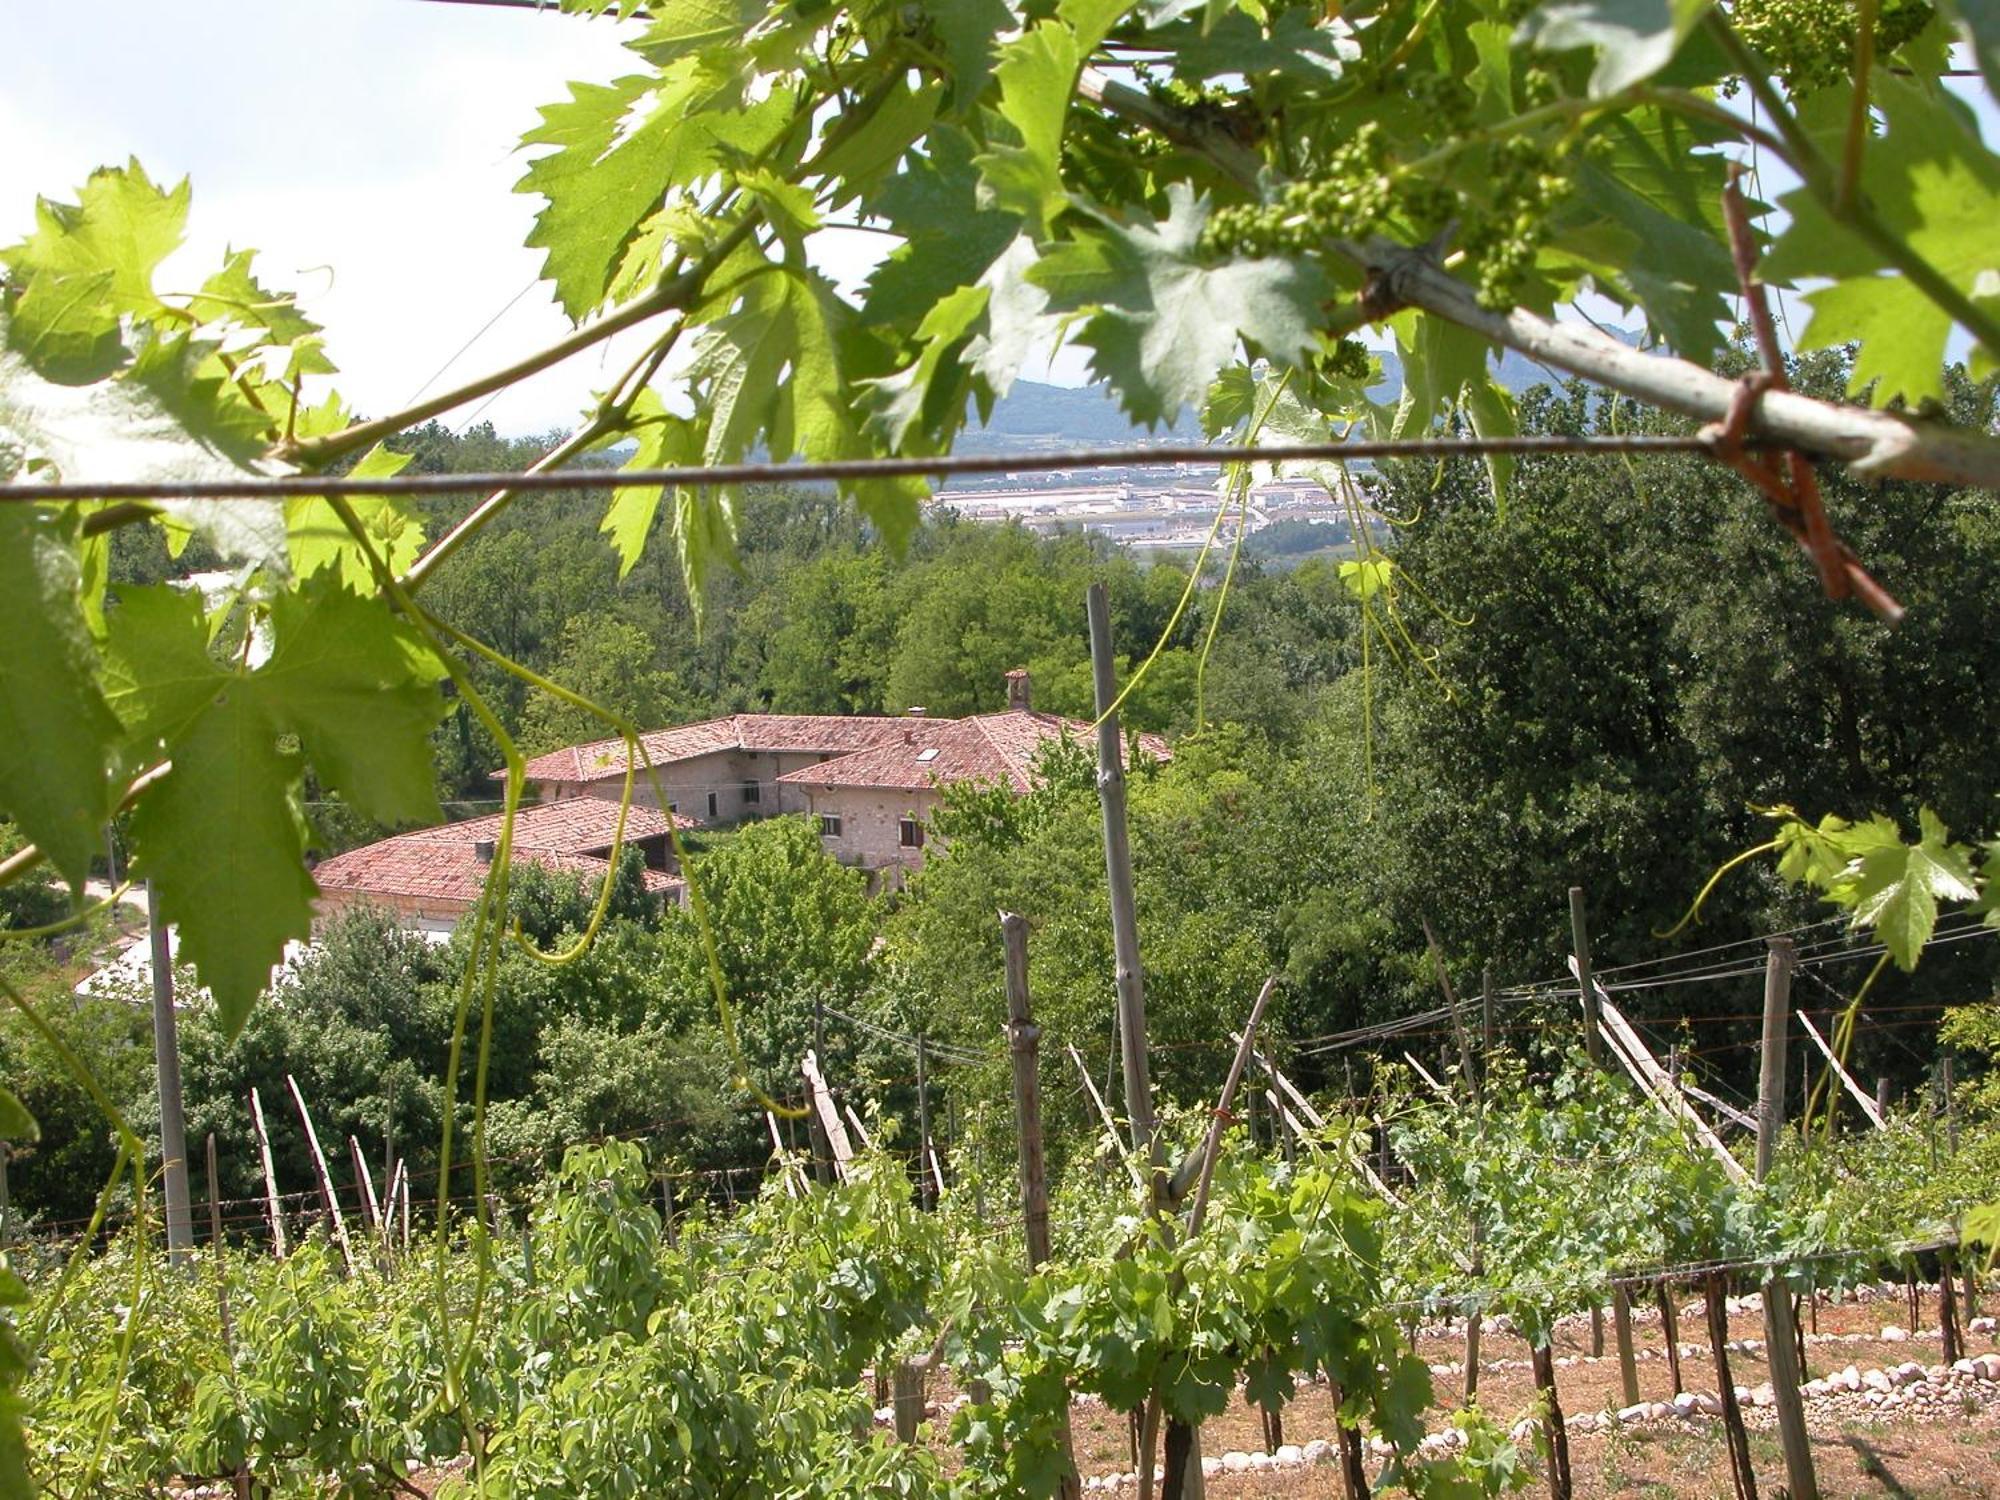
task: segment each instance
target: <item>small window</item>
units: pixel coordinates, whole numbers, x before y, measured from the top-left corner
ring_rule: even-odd
[[[938,748],[932,747],[920,751],[916,758],[919,763],[928,763],[936,759],[940,752]]]
[[[923,824],[918,820],[911,818],[903,818],[899,823],[900,846],[906,848],[920,848],[924,845],[925,833]]]
[[[842,833],[842,820],[840,816],[829,814],[820,814],[819,819],[821,836],[829,838],[839,838]]]
[[[711,791],[707,795],[706,799],[707,815],[711,820],[716,818],[718,814],[718,797],[716,793]]]
[[[761,801],[761,788],[759,783],[753,781],[744,784],[742,788],[742,800],[745,805],[759,805]]]

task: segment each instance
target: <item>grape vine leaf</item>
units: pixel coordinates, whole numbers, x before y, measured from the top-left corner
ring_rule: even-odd
[[[295,794],[303,764],[296,754],[281,750],[273,724],[256,695],[232,682],[218,686],[208,706],[171,746],[173,769],[139,799],[130,817],[134,871],[151,879],[160,917],[178,928],[180,960],[191,965],[213,995],[227,1036],[237,1035],[291,940],[310,937],[315,886],[302,860],[307,831]]]
[[[927,0],[924,8],[942,45],[953,78],[947,104],[953,112],[963,111],[984,92],[985,86],[993,71],[995,39],[1015,28],[1017,19],[1004,0]]]
[[[1062,174],[1061,145],[1073,91],[1082,65],[1125,8],[1123,0],[1061,0],[1056,15],[1000,45],[994,71],[999,87],[998,113],[1019,135],[1019,145],[998,145],[975,160],[994,205],[1018,214],[1039,230],[1064,208],[1068,197]]]
[[[1862,854],[1853,872],[1851,894],[1855,924],[1871,927],[1901,969],[1911,971],[1934,931],[1939,901],[1972,902],[1979,897],[1967,849],[1950,841],[1946,828],[1927,807],[1919,813],[1920,835],[1916,844],[1905,844],[1888,819],[1878,818],[1853,830],[1856,835],[1871,835],[1886,827],[1888,837],[1870,837],[1873,847]]]
[[[357,591],[373,590],[376,581],[364,549],[347,529],[327,498],[303,495],[285,501],[289,557],[294,574],[304,580],[327,568]],[[412,507],[395,496],[353,495],[347,500],[377,553],[391,572],[400,575],[421,553],[426,534],[421,519]],[[412,455],[398,453],[379,443],[349,470],[350,478],[387,478],[403,471]]]
[[[1128,225],[1107,215],[1096,215],[1100,227],[1051,249],[1028,274],[1049,293],[1052,312],[1090,309],[1076,337],[1093,351],[1092,374],[1111,381],[1132,418],[1153,425],[1202,402],[1219,371],[1235,357],[1239,337],[1278,363],[1295,364],[1317,344],[1320,310],[1330,288],[1314,264],[1273,257],[1212,262],[1198,248],[1209,205],[1180,182],[1167,189],[1168,215],[1163,221]]]
[[[80,892],[112,809],[110,761],[119,726],[95,682],[95,659],[81,601],[81,574],[75,550],[75,518],[40,506],[0,505],[0,634],[8,644],[8,664],[0,679],[0,804],[76,892]]]
[[[1545,50],[1556,51],[1587,47],[1597,50],[1598,59],[1589,84],[1591,97],[1605,98],[1654,76],[1665,68],[1712,6],[1715,0],[1549,0],[1524,18],[1520,31],[1524,39]]]
[[[632,404],[627,433],[638,445],[624,468],[643,469],[670,467],[696,461],[700,447],[691,423],[666,411],[655,392],[648,388]],[[619,560],[619,577],[626,577],[642,555],[662,498],[661,486],[631,486],[616,488],[599,529],[608,535]],[[690,603],[699,620],[703,599],[699,591],[689,590]],[[682,557],[684,572],[689,559]]]
[[[671,59],[657,75],[633,74],[604,85],[572,82],[570,100],[541,108],[542,123],[523,137],[523,145],[557,148],[533,160],[515,189],[547,200],[526,243],[545,251],[544,276],[554,283],[559,303],[579,323],[602,302],[632,240],[674,187],[689,185],[719,167],[727,153],[753,154],[791,118],[790,94],[782,88],[744,109],[742,75],[708,67],[698,55]]]
[[[152,316],[165,310],[153,288],[153,275],[160,263],[181,244],[192,190],[186,178],[170,191],[155,185],[135,158],[125,168],[100,168],[88,177],[73,205],[42,199],[37,200],[34,230],[27,238],[0,254],[0,261],[24,281],[46,274],[93,278],[110,273],[102,287],[104,315]]]
[[[319,325],[299,311],[292,294],[269,291],[256,278],[252,270],[256,250],[231,248],[226,252],[223,268],[209,277],[188,303],[187,310],[205,323],[229,322],[263,331],[276,344],[293,344],[321,332]]]
[[[1974,296],[2000,269],[1991,226],[2000,220],[2000,162],[1982,144],[1958,102],[1892,76],[1877,76],[1873,91],[1887,129],[1865,152],[1861,189],[1883,225],[1959,290]],[[1801,348],[1812,349],[1859,338],[1862,348],[1851,381],[1857,391],[1872,378],[1875,405],[1938,395],[1951,326],[1948,315],[1914,303],[1898,277],[1875,275],[1879,261],[1854,233],[1837,222],[1802,188],[1780,200],[1792,222],[1763,261],[1763,275],[1777,282],[1826,277],[1835,284],[1808,297],[1814,316],[1800,337]]]
[[[210,655],[209,626],[197,595],[168,587],[126,589],[107,616],[105,694],[136,742],[171,758],[171,770],[136,801],[131,820],[134,869],[152,879],[163,919],[178,924],[182,953],[214,995],[229,1033],[238,1031],[290,939],[309,936],[315,887],[304,865],[307,831],[297,800],[305,758],[366,816],[389,822],[439,818],[425,736],[444,709],[435,685],[443,670],[380,600],[358,596],[324,570],[296,591],[271,602],[272,653],[254,672],[225,666]]]
[[[437,684],[447,673],[413,630],[391,613],[386,601],[357,593],[325,574],[296,591],[279,594],[271,604],[272,654],[250,679],[280,732],[296,735],[315,771],[369,819],[386,824],[442,821],[427,734],[447,710]]]
[[[39,1124],[17,1095],[8,1089],[0,1086],[0,1140],[19,1142],[31,1142],[39,1139],[41,1134]]]
[[[65,385],[41,376],[12,346],[10,319],[0,310],[0,447],[16,452],[21,470],[63,482],[128,481],[167,483],[229,478],[273,471],[270,465],[253,457],[260,445],[253,426],[254,410],[222,393],[219,380],[200,371],[206,348],[181,336],[143,340],[135,363],[115,377],[86,385]],[[213,502],[176,499],[157,503],[163,513],[206,534],[225,556],[244,558],[284,571],[286,563],[283,510],[275,500]]]

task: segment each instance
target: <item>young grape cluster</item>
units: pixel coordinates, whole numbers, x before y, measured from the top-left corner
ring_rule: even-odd
[[[1492,309],[1513,305],[1520,284],[1546,238],[1551,215],[1572,187],[1572,178],[1560,154],[1543,142],[1520,136],[1497,144],[1490,168],[1490,208],[1470,217],[1458,241],[1476,272],[1479,301]]]
[[[1729,19],[1740,36],[1769,64],[1778,78],[1795,94],[1827,86],[1852,76],[1857,14],[1853,0],[1736,0]],[[1878,57],[1886,55],[1913,39],[1933,19],[1934,7],[1926,0],[1881,0],[1877,18],[1875,44]]]
[[[1494,144],[1483,176],[1481,203],[1469,202],[1441,180],[1391,166],[1379,131],[1371,122],[1331,154],[1323,173],[1292,183],[1271,203],[1226,205],[1215,210],[1203,234],[1203,250],[1212,255],[1297,255],[1310,252],[1332,238],[1362,238],[1396,219],[1405,231],[1420,238],[1457,217],[1462,223],[1456,240],[1476,278],[1479,296],[1489,307],[1510,305],[1520,281],[1544,241],[1549,215],[1571,186],[1564,154],[1544,141],[1519,136]]]

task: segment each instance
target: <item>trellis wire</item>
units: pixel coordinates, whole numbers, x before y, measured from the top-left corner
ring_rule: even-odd
[[[1018,455],[891,457],[793,463],[751,462],[640,469],[593,467],[537,471],[377,476],[295,475],[173,481],[169,479],[0,484],[0,501],[21,503],[198,499],[215,500],[345,496],[433,496],[497,490],[525,493],[668,486],[691,488],[745,484],[807,483],[957,475],[1005,474],[1184,463],[1202,465],[1555,454],[1714,453],[1714,441],[1701,435],[1543,435],[1401,439],[1225,447],[1202,444],[1140,446]]]

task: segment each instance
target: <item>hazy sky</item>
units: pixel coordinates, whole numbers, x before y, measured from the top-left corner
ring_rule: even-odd
[[[89,7],[8,3],[0,56],[0,243],[11,243],[29,228],[36,194],[67,199],[92,168],[136,155],[157,181],[193,180],[188,247],[161,271],[162,290],[193,289],[232,245],[257,247],[264,282],[298,291],[306,311],[326,325],[339,388],[357,411],[379,413],[402,405],[494,315],[508,309],[439,382],[439,390],[547,344],[569,328],[537,276],[541,255],[522,246],[540,199],[511,191],[526,163],[514,145],[571,78],[606,80],[628,69],[614,24],[531,12],[402,0],[105,0]],[[585,354],[496,399],[482,415],[510,433],[569,426],[619,353]],[[835,279],[852,282],[887,241],[848,232],[820,257]]]

